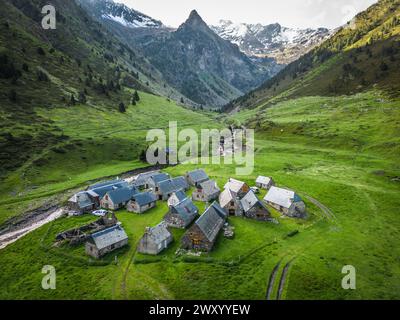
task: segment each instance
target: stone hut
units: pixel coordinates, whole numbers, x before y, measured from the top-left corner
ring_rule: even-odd
[[[132,198],[127,204],[127,211],[131,212],[140,213],[147,211],[156,206],[156,197],[153,193],[149,192],[141,192],[143,193],[138,193],[132,196]]]
[[[229,216],[242,216],[243,212],[240,201],[239,199],[235,197],[230,189],[225,189],[219,196],[219,201],[220,205],[225,211]]]
[[[207,208],[205,212],[196,220],[194,224],[190,227],[182,238],[182,248],[192,250],[208,252],[212,250],[218,235],[223,227],[225,223],[227,216],[225,212],[219,205],[216,201],[211,206]]]
[[[104,196],[101,201],[101,207],[106,209],[117,210],[123,207],[132,199],[133,195],[137,194],[138,192],[136,188],[132,186],[128,186],[130,187],[125,187],[112,190],[107,192]]]
[[[266,207],[257,197],[254,193],[253,191],[249,191],[240,201],[242,210],[243,210],[243,214],[245,217],[261,221],[268,221],[271,217],[271,215],[269,211]]]
[[[233,196],[240,199],[244,197],[250,190],[250,187],[244,182],[231,178],[230,178],[226,184],[225,183],[224,189],[228,189],[232,192]]]
[[[271,186],[274,186],[275,184],[272,178],[270,177],[263,176],[259,176],[256,180],[256,185],[257,187],[262,189],[269,190]]]
[[[128,244],[128,237],[121,225],[118,224],[114,226],[92,234],[89,237],[86,243],[85,248],[86,254],[87,254],[97,259],[100,258],[108,253],[120,248]]]
[[[199,183],[209,180],[209,178],[205,171],[202,169],[198,169],[186,173],[186,179],[188,183],[192,186],[196,186]]]
[[[305,204],[299,195],[297,195],[294,191],[276,187],[272,186],[264,198],[264,201],[269,205],[279,211],[285,215],[290,217],[303,218],[306,213],[306,208]]]
[[[208,181],[201,182],[196,185],[196,189],[193,191],[192,195],[192,199],[196,201],[209,202],[213,200],[217,199],[220,193],[220,190],[217,184],[214,180],[206,180]]]
[[[145,233],[139,242],[137,250],[138,252],[151,255],[156,255],[168,247],[173,240],[172,234],[169,232],[165,223],[161,221],[161,223],[154,227],[147,227]]]
[[[170,227],[179,228],[185,228],[197,217],[199,212],[197,207],[194,204],[190,198],[186,198],[179,203],[169,208],[169,212],[165,215],[164,220],[166,224]]]
[[[182,201],[186,198],[187,198],[186,194],[181,190],[180,191],[174,192],[168,199],[168,207],[174,206],[181,202]]]

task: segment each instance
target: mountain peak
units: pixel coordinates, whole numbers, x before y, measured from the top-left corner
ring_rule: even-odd
[[[189,16],[188,20],[202,20],[202,19],[196,10],[192,10]]]
[[[192,10],[188,18],[185,23],[185,25],[199,26],[203,25],[207,26],[203,19],[201,17],[196,10]]]

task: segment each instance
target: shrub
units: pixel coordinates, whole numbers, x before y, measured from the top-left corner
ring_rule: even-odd
[[[122,101],[119,105],[119,112],[124,113],[126,112],[126,110],[125,106],[123,102]]]

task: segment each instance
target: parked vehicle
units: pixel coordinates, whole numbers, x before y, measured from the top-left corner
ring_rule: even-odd
[[[102,217],[103,216],[104,216],[109,212],[106,210],[96,210],[92,212],[93,215]]]
[[[260,189],[257,187],[253,187],[249,188],[256,194],[259,194],[260,193]]]

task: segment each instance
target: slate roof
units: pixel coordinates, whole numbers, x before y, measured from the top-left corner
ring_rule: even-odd
[[[230,178],[228,182],[225,184],[224,189],[229,189],[235,193],[238,193],[240,190],[245,184],[244,182],[231,178]]]
[[[240,201],[242,207],[244,211],[244,212],[248,212],[251,209],[258,203],[263,207],[265,208],[264,205],[257,197],[254,193],[253,191],[249,191]]]
[[[178,187],[180,189],[188,189],[189,187],[189,186],[185,178],[181,176],[177,177],[176,177],[172,179],[172,180],[176,187]]]
[[[137,193],[137,189],[135,187],[131,186],[129,187],[120,188],[113,190],[109,191],[107,194],[114,204],[119,204],[131,200],[132,196],[136,194]]]
[[[178,191],[173,193],[175,194],[171,195],[171,196],[175,195],[177,198],[179,202],[180,202],[186,198],[187,198],[186,194],[181,190]]]
[[[202,189],[204,194],[207,195],[213,195],[220,192],[220,190],[217,184],[214,180],[209,180],[199,183],[199,187]]]
[[[258,183],[268,185],[271,181],[272,179],[269,177],[264,176],[260,176],[256,179],[256,183]]]
[[[98,195],[100,199],[104,197],[104,195],[110,191],[122,188],[128,187],[128,183],[125,181],[120,181],[113,184],[107,184],[105,185],[97,186],[94,188],[89,190],[89,191],[94,192]]]
[[[138,193],[134,195],[133,194],[132,200],[133,200],[138,203],[139,206],[143,206],[151,203],[156,201],[156,196],[152,193],[148,192],[144,192],[142,193]]]
[[[205,181],[209,179],[208,175],[206,173],[203,169],[198,169],[193,171],[187,172],[187,176],[195,183],[199,183]]]
[[[264,201],[269,202],[276,204],[285,208],[290,208],[291,204],[294,202],[299,202],[303,200],[293,191],[276,187],[273,186],[269,191],[264,198]]]
[[[151,172],[140,173],[133,182],[133,185],[137,186],[145,184],[147,180],[151,177],[160,173],[159,171],[149,171]]]
[[[221,206],[221,207],[225,207],[230,201],[234,200],[234,196],[230,190],[231,189],[226,189],[220,194],[219,198],[219,202]]]
[[[205,212],[197,219],[195,223],[203,233],[207,239],[211,242],[215,240],[219,232],[223,226],[225,222],[226,218],[226,214],[217,202],[214,202],[211,206],[207,208]]]
[[[149,178],[153,180],[156,185],[158,185],[160,182],[170,179],[170,176],[168,174],[164,173],[160,173],[153,175]]]
[[[171,212],[177,214],[185,221],[186,225],[190,223],[196,217],[198,213],[198,209],[194,204],[190,198],[186,198],[179,203],[171,208]]]
[[[114,180],[111,180],[98,183],[91,185],[88,188],[88,190],[92,190],[94,189],[103,187],[111,185],[119,186],[126,185],[127,183],[126,181],[118,179]]]
[[[128,239],[128,237],[122,226],[118,225],[115,225],[115,226],[108,228],[98,232],[94,233],[90,236],[90,238],[94,243],[99,250],[103,249],[109,246],[117,243],[124,240]]]
[[[68,201],[73,202],[78,204],[79,208],[81,208],[82,209],[92,205],[93,203],[88,194],[88,192],[82,191],[83,192],[79,192],[71,197]]]
[[[188,188],[188,185],[186,181],[183,177],[179,177],[167,180],[166,180],[159,183],[159,189],[162,194],[168,194]]]
[[[157,244],[159,244],[161,243],[170,237],[171,237],[171,233],[168,230],[164,222],[162,222],[157,225],[157,226],[150,228],[148,228],[146,232],[151,239]]]

